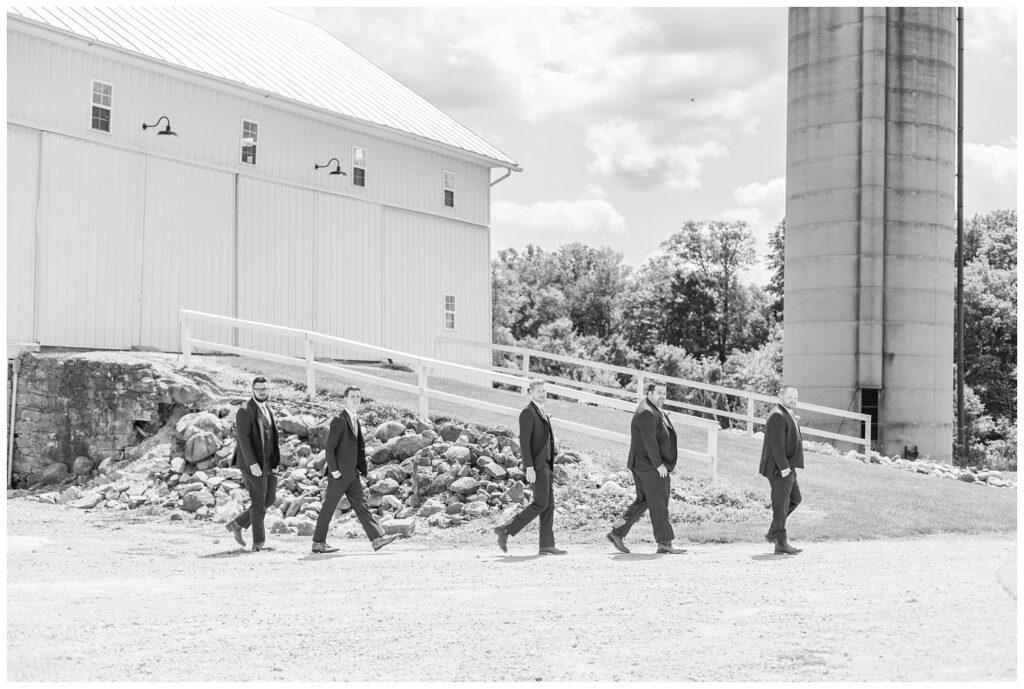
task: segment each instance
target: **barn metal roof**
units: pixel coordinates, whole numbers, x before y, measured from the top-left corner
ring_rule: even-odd
[[[518,169],[517,163],[318,26],[274,9],[230,7],[55,7],[9,8],[7,13],[159,61],[229,81],[301,103],[424,138],[493,160],[498,166]]]

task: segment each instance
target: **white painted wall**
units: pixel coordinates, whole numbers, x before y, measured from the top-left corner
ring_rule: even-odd
[[[36,342],[34,323],[35,248],[36,215],[38,206],[39,169],[41,138],[39,132],[8,126],[7,131],[7,228],[7,336],[9,342]]]

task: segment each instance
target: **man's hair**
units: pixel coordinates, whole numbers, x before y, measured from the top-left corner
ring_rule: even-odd
[[[344,389],[343,393],[343,397],[347,397],[351,391],[360,391],[360,393],[362,389],[357,386],[349,386]]]
[[[656,387],[667,387],[666,383],[658,381],[649,381],[646,386],[646,394],[651,394]]]
[[[541,385],[547,384],[544,379],[534,377],[529,379],[528,384],[528,390],[532,392],[534,390]]]
[[[785,393],[787,389],[790,389],[797,390],[796,386],[787,384],[784,384],[780,387],[779,396],[781,396]]]
[[[263,383],[267,383],[267,379],[262,376],[258,376],[253,379],[252,384],[253,387],[258,384]]]

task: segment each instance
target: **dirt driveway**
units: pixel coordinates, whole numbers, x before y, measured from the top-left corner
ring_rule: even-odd
[[[8,681],[475,680],[680,680],[1013,680],[1016,676],[1015,536],[942,536],[908,540],[806,543],[806,553],[793,557],[768,555],[767,544],[695,545],[684,556],[654,556],[649,542],[622,556],[603,543],[567,545],[569,556],[537,558],[535,528],[515,537],[506,557],[488,540],[475,547],[453,546],[436,538],[416,536],[374,554],[364,539],[336,539],[340,554],[311,557],[308,538],[270,536],[276,550],[255,554],[241,552],[219,524],[155,521],[125,522],[125,513],[89,513],[17,499],[7,500],[7,677]],[[637,525],[638,535],[651,527],[645,519]]]

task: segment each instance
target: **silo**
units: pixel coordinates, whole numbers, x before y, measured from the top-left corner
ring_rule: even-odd
[[[877,419],[876,446],[887,455],[916,451],[947,462],[952,456],[954,306],[956,83],[956,8],[872,8],[836,7],[789,9],[787,180],[785,256],[784,379],[799,388],[803,401],[873,414]],[[812,426],[836,431],[840,424],[807,417]],[[847,422],[840,432],[856,436],[858,429]]]

